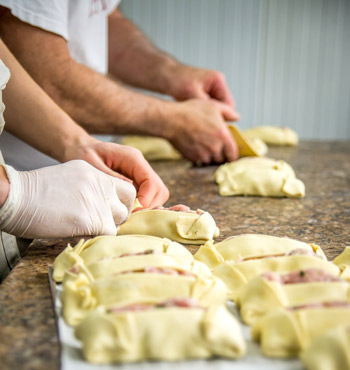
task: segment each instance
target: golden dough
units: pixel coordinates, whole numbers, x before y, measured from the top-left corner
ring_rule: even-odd
[[[146,159],[150,161],[171,160],[177,160],[182,158],[181,154],[165,139],[157,137],[143,136],[127,136],[122,140],[121,144],[131,146],[140,150]]]
[[[256,276],[269,271],[275,272],[283,274],[284,273],[311,268],[315,268],[327,271],[330,275],[339,276],[340,272],[339,268],[332,263],[320,258],[306,255],[292,255],[290,256],[286,256],[251,260],[240,262],[226,261],[213,269],[213,273],[224,281],[228,289],[228,299],[237,301],[243,287]]]
[[[212,216],[207,212],[201,214],[167,210],[166,209],[158,210],[146,209],[132,213],[128,221],[121,225],[118,232],[119,235],[140,234],[168,238],[175,241],[186,244],[203,244],[207,241],[219,236],[220,232],[216,225]]]
[[[350,369],[350,324],[348,323],[336,327],[326,331],[325,333],[315,339],[307,349],[302,353],[301,358],[303,364],[307,370],[341,370]]]
[[[226,297],[226,288],[224,283],[219,279],[213,276],[196,278],[192,276],[169,275],[156,273],[133,273],[107,276],[101,279],[90,281],[85,274],[77,274],[67,273],[63,285],[63,291],[61,297],[63,308],[62,312],[66,322],[70,325],[76,325],[92,310],[99,306],[109,307],[114,306],[122,307],[134,304],[145,303],[155,303],[178,297],[191,298],[197,300],[202,307],[207,307],[212,304],[224,304]]]
[[[240,307],[240,314],[244,322],[249,325],[253,325],[260,318],[270,311],[279,307],[293,307],[313,303],[321,302],[344,301],[350,302],[350,284],[344,281],[334,282],[316,282],[288,284],[282,284],[278,282],[269,280],[261,276],[257,276],[248,283],[242,290],[237,302]]]
[[[160,360],[171,361],[219,356],[230,358],[237,358],[245,354],[246,348],[239,324],[223,305],[216,307],[211,307],[205,310],[197,308],[159,308],[142,312],[114,313],[92,312],[79,324],[75,331],[76,337],[82,341],[84,357],[90,362],[98,364],[104,364],[118,362],[130,362],[148,360]]]
[[[178,243],[173,242],[168,239],[144,235],[130,235],[126,236],[101,236],[85,241],[82,239],[73,249],[69,243],[61,254],[57,256],[54,262],[54,270],[53,277],[56,282],[62,282],[64,273],[77,263],[80,263],[88,265],[101,259],[106,256],[113,257],[117,257],[125,253],[136,253],[148,250],[153,250],[157,252],[174,255],[193,260],[192,254],[184,247]]]
[[[221,165],[215,172],[215,179],[219,186],[219,194],[222,196],[245,195],[271,196],[276,197],[303,197],[305,194],[305,187],[302,181],[296,178],[292,167],[284,161],[280,160],[276,160],[264,157],[248,157],[239,159],[239,160]]]
[[[211,241],[209,241],[199,248],[199,249],[195,255],[195,259],[205,263],[211,268],[213,268],[225,261],[230,260],[235,262],[239,262],[243,259],[260,257],[286,253],[296,249],[303,249],[311,251],[315,253],[324,259],[326,258],[322,250],[319,246],[295,240],[285,237],[281,237],[259,234],[243,234],[228,238],[221,242],[215,244]]]
[[[253,128],[245,130],[244,133],[248,138],[252,139],[256,138],[260,139],[269,145],[286,146],[294,146],[298,144],[298,137],[296,132],[291,129],[287,127],[265,126],[258,126]]]
[[[289,357],[298,356],[301,351],[307,348],[314,339],[322,334],[327,330],[335,327],[341,324],[350,323],[350,308],[332,307],[334,308],[315,308],[301,309],[294,311],[283,309],[277,309],[263,316],[252,328],[252,336],[254,340],[260,341],[263,354],[267,356],[276,357]]]

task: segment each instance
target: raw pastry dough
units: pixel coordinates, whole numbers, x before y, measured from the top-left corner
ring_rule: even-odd
[[[333,262],[341,269],[341,276],[342,278],[347,280],[350,281],[350,247],[346,247],[342,253],[338,256],[335,258]]]
[[[207,307],[212,304],[224,304],[226,297],[226,288],[224,283],[220,279],[213,277],[196,278],[193,276],[178,276],[155,273],[133,273],[110,276],[90,282],[85,274],[73,274],[68,272],[63,283],[63,291],[61,295],[63,306],[62,314],[69,325],[76,325],[85,317],[87,313],[99,306],[103,306],[107,308],[113,306],[118,306],[122,307],[134,304],[145,303],[155,303],[178,297],[192,298],[199,302],[202,307]]]
[[[92,312],[80,323],[75,332],[77,338],[81,340],[83,345],[83,354],[90,363],[105,364],[115,362],[129,362],[147,360],[162,360],[171,361],[195,358],[208,358],[214,356],[220,356],[230,358],[237,358],[245,354],[246,348],[239,324],[223,305],[216,307],[211,307],[205,310],[198,308],[159,308],[141,312],[111,313]]]
[[[88,279],[92,281],[104,277],[122,273],[143,271],[146,267],[167,268],[193,273],[196,277],[208,277],[212,276],[210,269],[203,263],[177,256],[173,256],[165,254],[148,254],[146,255],[129,256],[118,258],[113,258],[105,257],[104,259],[91,263],[87,266],[83,263],[79,262],[75,264],[73,268],[75,273],[82,273],[86,274]],[[69,279],[70,275],[66,277]]]
[[[219,186],[219,192],[221,196],[244,195],[252,195],[281,197],[303,197],[305,194],[305,187],[302,181],[296,178],[292,167],[284,161],[261,157],[258,158],[252,157],[242,158],[234,162],[227,163],[220,166],[215,173],[215,179]]]
[[[122,140],[121,144],[131,146],[140,150],[146,159],[150,161],[171,160],[177,160],[182,158],[181,154],[165,139],[157,137],[143,136],[127,136]]]
[[[290,256],[286,256],[270,258],[256,259],[241,262],[225,261],[220,265],[213,269],[213,273],[224,281],[228,289],[228,299],[237,300],[243,287],[256,276],[269,271],[280,273],[287,273],[293,271],[311,268],[316,268],[327,271],[330,275],[339,276],[340,272],[339,268],[332,263],[320,258],[306,255],[292,255]]]
[[[274,281],[269,280],[261,276],[257,276],[248,283],[242,290],[237,302],[240,307],[240,314],[244,322],[249,325],[253,324],[264,315],[270,311],[279,307],[293,307],[312,303],[338,301],[346,301],[350,302],[350,284],[344,281],[330,282],[312,282],[306,283],[284,284]]]
[[[307,370],[341,370],[350,369],[350,324],[348,323],[326,331],[325,333],[315,339],[307,349],[302,353],[301,358],[304,365]]]
[[[289,357],[296,356],[310,345],[311,341],[322,334],[327,330],[345,323],[350,323],[350,308],[335,307],[331,308],[315,308],[301,309],[293,311],[284,309],[277,309],[267,314],[252,327],[252,336],[254,340],[260,340],[262,351],[266,356],[277,357]]]
[[[202,214],[174,211],[164,209],[160,210],[146,209],[132,213],[128,221],[121,225],[118,233],[119,235],[136,234],[150,235],[167,238],[185,244],[203,244],[207,241],[219,236],[220,232],[216,225],[212,216],[207,211]]]
[[[73,249],[69,243],[61,254],[55,258],[53,277],[56,282],[62,282],[64,273],[77,263],[81,263],[87,265],[102,259],[107,256],[112,257],[117,257],[125,253],[136,253],[150,250],[171,255],[179,256],[193,261],[193,255],[184,247],[178,243],[173,242],[168,239],[144,235],[129,235],[127,236],[101,236],[85,241],[82,239]]]
[[[211,241],[209,241],[199,248],[199,249],[195,255],[195,259],[205,263],[211,268],[214,268],[226,260],[230,260],[235,262],[239,262],[243,259],[261,257],[287,253],[296,249],[303,249],[312,251],[326,260],[326,258],[322,250],[319,246],[312,244],[310,245],[306,243],[285,237],[280,237],[258,234],[243,234],[228,238],[221,242],[215,244]]]
[[[253,128],[245,130],[244,133],[248,138],[257,138],[263,140],[266,144],[270,145],[285,146],[294,146],[298,144],[298,137],[296,132],[291,129],[287,127],[265,126],[258,126]]]

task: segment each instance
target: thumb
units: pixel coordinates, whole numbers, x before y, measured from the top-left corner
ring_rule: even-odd
[[[113,170],[106,165],[102,162],[103,163],[91,163],[94,167],[103,172],[115,178],[117,178],[125,181],[129,183],[133,183],[133,181],[132,180],[117,172]]]

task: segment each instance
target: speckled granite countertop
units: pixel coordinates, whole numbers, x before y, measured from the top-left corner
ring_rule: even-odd
[[[220,240],[229,236],[244,233],[262,233],[280,236],[286,236],[321,245],[329,258],[334,258],[350,242],[350,141],[345,142],[304,142],[295,148],[270,148],[269,157],[287,160],[294,168],[297,175],[306,184],[306,197],[302,199],[282,199],[247,197],[219,197],[212,175],[217,167],[192,168],[188,162],[158,163],[153,165],[168,186],[171,192],[170,204],[184,203],[195,209],[200,208],[210,211],[221,230]],[[48,281],[48,268],[68,242],[75,243],[78,239],[68,240],[38,240],[33,242],[24,257],[0,287],[0,369],[59,369],[59,347]]]

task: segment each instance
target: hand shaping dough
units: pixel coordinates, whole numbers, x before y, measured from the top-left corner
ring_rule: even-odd
[[[186,244],[203,244],[207,241],[219,236],[220,231],[217,227],[213,218],[208,212],[185,212],[162,209],[146,209],[132,213],[128,221],[121,225],[118,232],[119,235],[134,234],[152,235],[154,236],[168,238],[175,241]]]
[[[142,136],[127,136],[120,142],[124,145],[131,146],[140,150],[146,159],[150,161],[173,160],[177,160],[182,158],[181,154],[165,139],[160,138],[156,137]]]
[[[286,146],[294,146],[298,144],[298,137],[296,132],[287,127],[265,126],[259,126],[244,131],[244,133],[248,138],[252,139],[256,138],[260,139],[269,145]]]
[[[193,260],[192,254],[184,247],[178,243],[173,242],[168,239],[144,235],[130,235],[126,236],[101,236],[85,241],[82,239],[73,249],[69,243],[66,248],[55,260],[53,277],[56,282],[62,282],[65,272],[71,268],[77,263],[85,264],[87,266],[92,263],[100,260],[107,256],[110,257],[117,257],[125,253],[137,253],[149,250],[153,250],[157,252],[178,256],[191,260]]]
[[[248,157],[239,159],[239,160],[221,165],[215,172],[215,179],[219,186],[219,193],[221,196],[244,195],[252,195],[282,197],[303,197],[305,194],[305,188],[303,182],[296,178],[292,167],[287,163],[281,160],[274,160],[269,158],[261,157],[257,158],[253,157]]]
[[[300,352],[309,346],[312,340],[319,336],[329,329],[345,323],[350,323],[350,307],[328,307],[326,308],[310,308],[294,310],[277,309],[267,314],[254,325],[252,329],[252,336],[254,340],[260,341],[263,354],[267,356],[276,357],[289,357],[298,356]]]
[[[292,307],[310,304],[320,302],[343,301],[350,302],[350,284],[340,279],[337,281],[320,281],[282,284],[279,282],[267,279],[263,276],[257,276],[248,283],[242,290],[237,302],[240,307],[240,314],[244,322],[249,325],[253,325],[260,318],[270,311],[279,307]],[[295,273],[305,274],[305,271],[296,271]]]
[[[68,272],[63,283],[63,291],[61,295],[61,299],[63,304],[63,315],[66,321],[70,325],[76,325],[92,310],[100,306],[107,308],[114,307],[122,307],[137,304],[158,303],[175,297],[182,297],[195,299],[203,307],[207,307],[212,304],[224,304],[226,297],[226,289],[225,285],[221,280],[214,277],[195,278],[189,274],[185,275],[172,275],[157,273],[142,273],[138,272],[116,275],[111,275],[101,279],[90,281],[85,274],[74,274]],[[70,274],[70,278],[66,277]]]
[[[307,349],[302,353],[301,358],[303,364],[307,370],[339,370],[350,369],[350,324],[348,323],[326,331],[325,333],[315,339]]]
[[[284,237],[280,237],[258,234],[243,234],[228,238],[221,242],[214,244],[211,240],[204,244],[206,245],[201,246],[195,255],[195,259],[205,263],[211,268],[213,268],[228,260],[236,262],[242,261],[242,259],[253,258],[275,255],[284,254],[296,249],[304,249],[315,253],[326,260],[326,258],[322,250],[319,246],[312,244],[310,245],[306,243],[288,238]]]
[[[214,356],[220,356],[228,358],[237,358],[245,354],[246,348],[239,324],[222,304],[218,307],[211,307],[205,310],[198,308],[181,308],[177,307],[159,308],[138,312],[108,313],[92,312],[80,323],[75,332],[77,338],[82,341],[84,357],[90,362],[98,364],[104,364],[116,362],[128,362],[148,360],[158,360],[173,361],[193,358],[208,358]]]
[[[228,289],[228,299],[237,301],[243,287],[256,276],[269,271],[283,274],[286,273],[298,270],[303,270],[311,268],[315,268],[323,270],[334,276],[339,276],[340,272],[339,268],[332,263],[318,257],[307,255],[290,255],[288,256],[274,257],[258,259],[254,259],[240,262],[226,261],[220,265],[213,269],[213,273],[224,281]]]

